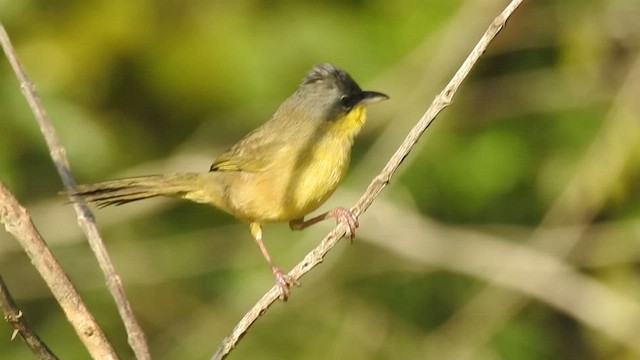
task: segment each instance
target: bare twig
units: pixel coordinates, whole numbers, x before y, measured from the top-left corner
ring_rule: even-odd
[[[58,359],[54,354],[30,327],[22,313],[18,308],[7,287],[2,277],[0,275],[0,306],[4,315],[4,319],[15,328],[11,339],[13,340],[16,335],[20,335],[27,345],[38,358],[44,360],[56,360]]]
[[[438,114],[451,103],[453,96],[472,68],[497,34],[505,25],[507,20],[523,1],[521,0],[513,0],[492,23],[470,54],[444,89],[434,100],[428,109],[411,131],[380,173],[372,181],[362,196],[351,210],[357,216],[361,215],[370,205],[388,183],[397,168]],[[229,352],[234,348],[242,336],[248,329],[279,297],[279,290],[274,286],[267,292],[241,320],[227,337],[222,342],[213,356],[212,360],[224,359]],[[345,233],[346,228],[340,224],[330,232],[322,241],[319,246],[314,249],[297,265],[293,268],[288,275],[297,280],[322,261],[324,257],[337,243]]]
[[[7,231],[15,236],[29,257],[32,263],[45,281],[81,340],[94,359],[110,359],[114,360],[119,359],[103,332],[75,289],[32,222],[26,210],[17,201],[7,188],[0,181],[0,221],[4,224]]]
[[[112,262],[97,228],[93,215],[87,206],[77,199],[73,199],[73,205],[77,215],[78,223],[84,233],[104,275],[108,289],[114,299],[119,313],[124,323],[128,336],[128,341],[138,360],[147,360],[151,358],[145,336],[136,319],[125,293],[124,288]],[[0,43],[20,83],[20,87],[36,119],[50,151],[50,155],[63,182],[65,187],[69,188],[73,187],[75,183],[65,151],[60,143],[55,130],[35,90],[20,62],[4,28],[0,22]]]
[[[553,203],[539,226],[535,230],[527,241],[530,247],[542,249],[558,258],[566,257],[570,253],[583,237],[590,223],[603,206],[607,198],[617,191],[617,184],[634,159],[633,155],[640,139],[640,123],[637,118],[640,113],[640,104],[637,100],[637,95],[640,91],[640,57],[636,57],[629,69],[628,74],[617,95],[600,131],[588,149],[562,192]],[[474,358],[478,347],[489,340],[491,336],[528,303],[529,299],[517,293],[503,291],[501,288],[490,285],[481,291],[463,307],[453,319],[443,325],[437,335],[433,335],[429,345],[437,343],[445,337],[457,345],[448,349],[451,358],[462,359]],[[558,280],[554,274],[542,274],[535,285],[542,291],[548,290],[549,284]],[[547,235],[549,228],[570,225],[574,226],[558,237]],[[607,330],[608,334],[628,330],[623,322],[618,322],[619,328]],[[478,322],[476,317],[478,313],[484,314],[481,321],[483,326],[477,326]]]

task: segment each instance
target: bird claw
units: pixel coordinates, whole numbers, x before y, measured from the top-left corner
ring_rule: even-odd
[[[283,301],[287,301],[288,297],[289,297],[290,289],[292,285],[300,286],[300,283],[287,274],[283,272],[277,267],[272,267],[272,272],[274,276],[276,285],[280,291],[280,296],[279,298]]]
[[[353,214],[351,210],[342,207],[338,207],[330,211],[330,216],[335,218],[337,223],[341,223],[345,225],[346,229],[345,234],[350,240],[352,244],[355,236],[355,231],[359,225],[357,217]]]

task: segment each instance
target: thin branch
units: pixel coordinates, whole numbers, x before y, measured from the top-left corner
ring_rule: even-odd
[[[635,160],[634,156],[640,137],[640,123],[637,118],[640,113],[640,104],[637,100],[637,95],[640,91],[640,56],[637,56],[629,68],[626,78],[616,96],[599,132],[579,162],[573,174],[561,193],[552,204],[539,225],[526,242],[530,248],[542,249],[558,258],[564,258],[573,251],[588,229],[592,229],[592,223],[595,215],[601,210],[607,198],[617,191],[617,184],[629,167]],[[446,338],[455,343],[457,347],[448,349],[452,358],[460,359],[473,358],[481,344],[488,342],[491,336],[528,303],[529,299],[520,294],[503,291],[501,287],[488,286],[475,295],[457,314],[453,319],[445,323],[429,343],[438,343],[441,338]],[[625,325],[634,318],[630,315],[618,323],[617,329],[613,328],[605,331],[619,341],[630,338],[628,334],[615,332],[633,331],[637,334],[638,325],[632,328]],[[539,273],[541,278],[537,281],[538,291],[548,291],[549,284],[559,281],[556,275]],[[556,228],[572,224],[561,236],[548,236],[549,228]],[[481,321],[482,326],[478,326],[477,314],[484,314]],[[619,309],[616,307],[597,306],[598,309]],[[640,351],[637,340],[632,338],[635,344],[634,350]],[[599,315],[597,311],[589,315],[593,317]],[[603,330],[607,326],[599,325]]]
[[[11,338],[12,341],[17,334],[24,340],[26,344],[39,359],[46,360],[56,360],[58,359],[54,354],[27,323],[23,313],[19,310],[2,277],[0,275],[0,306],[4,315],[5,321],[14,327],[14,332]]]
[[[4,223],[6,230],[16,238],[47,285],[62,308],[67,318],[91,355],[95,359],[110,359],[114,360],[119,359],[103,332],[66,275],[37,230],[26,210],[18,202],[6,187],[0,181],[0,222]]]
[[[87,206],[81,201],[77,199],[71,199],[78,218],[78,224],[87,237],[89,244],[97,259],[106,281],[108,289],[114,299],[128,335],[128,341],[138,360],[151,360],[150,354],[144,333],[137,321],[125,293],[121,280],[116,271],[97,228],[93,215]],[[60,143],[55,130],[32,84],[18,59],[17,55],[2,24],[0,22],[0,43],[20,83],[20,87],[36,119],[50,151],[50,155],[66,188],[72,188],[75,183],[65,151]]]
[[[366,211],[376,197],[389,182],[395,171],[435,118],[445,107],[449,106],[456,91],[490,43],[505,25],[507,20],[524,0],[513,0],[499,16],[495,18],[480,40],[445,88],[434,100],[429,108],[414,127],[380,173],[372,181],[365,192],[352,209],[354,215],[359,216]],[[274,286],[265,294],[241,320],[227,337],[222,342],[213,356],[212,360],[224,359],[235,346],[248,329],[279,297],[279,290]],[[319,246],[314,249],[297,265],[293,268],[288,275],[295,279],[299,279],[322,261],[324,257],[337,243],[345,235],[346,227],[339,225],[330,232],[322,241]]]

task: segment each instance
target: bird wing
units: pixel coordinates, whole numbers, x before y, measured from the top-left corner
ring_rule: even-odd
[[[289,145],[279,141],[264,142],[256,141],[250,141],[256,139],[246,139],[246,141],[242,141],[218,157],[211,166],[210,171],[236,171],[259,172],[263,171],[270,167],[274,162],[279,152]]]

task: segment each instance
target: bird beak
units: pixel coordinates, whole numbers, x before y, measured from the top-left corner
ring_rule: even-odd
[[[369,91],[364,91],[359,94],[360,100],[358,103],[365,105],[368,105],[386,100],[390,99],[387,95],[379,92]]]
[[[349,96],[343,96],[341,99],[342,104],[349,109],[357,105],[367,105],[382,101],[389,99],[389,97],[382,93],[370,91],[360,91],[362,92]]]

